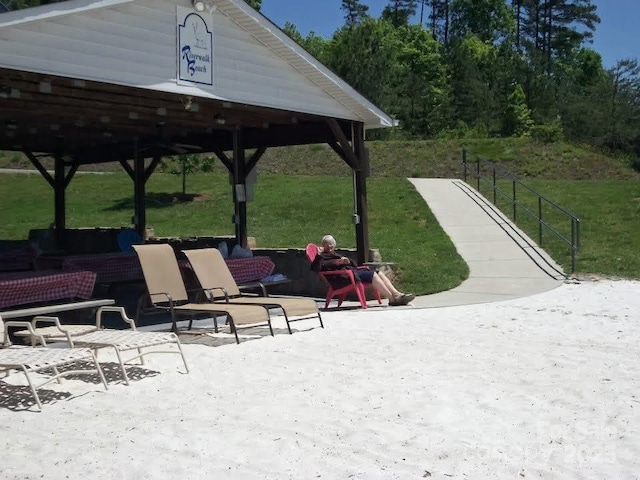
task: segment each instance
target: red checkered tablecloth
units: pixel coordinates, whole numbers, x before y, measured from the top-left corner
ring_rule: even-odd
[[[255,256],[254,257],[234,259],[225,259],[225,262],[237,284],[258,280],[268,276],[273,272],[275,265],[268,256]]]
[[[247,283],[261,279],[268,276],[273,272],[275,265],[269,257],[263,256],[256,256],[247,258],[225,259],[225,262],[232,276],[237,284]],[[180,260],[179,264],[181,268],[191,270],[191,266],[187,260]]]
[[[89,271],[66,272],[54,271],[25,271],[27,272],[0,273],[0,308],[33,303],[38,303],[59,300],[68,300],[76,298],[91,298],[97,274]]]
[[[115,252],[117,253],[112,253],[66,256],[62,263],[62,269],[66,271],[91,271],[97,274],[96,283],[106,283],[123,282],[143,280],[143,273],[136,253]]]

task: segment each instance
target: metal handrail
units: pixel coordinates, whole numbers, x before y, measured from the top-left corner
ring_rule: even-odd
[[[523,212],[538,222],[538,244],[542,248],[543,238],[543,230],[546,229],[570,248],[571,254],[571,273],[576,271],[576,255],[581,246],[581,220],[567,209],[557,204],[517,179],[507,171],[496,165],[488,159],[484,158],[465,147],[462,153],[463,172],[465,183],[470,173],[476,180],[476,188],[479,193],[482,182],[491,186],[493,194],[493,204],[497,207],[498,194],[505,199],[510,200],[512,207],[512,221],[517,224],[518,214],[518,208]],[[561,233],[542,217],[543,205],[549,205],[569,219],[571,228],[570,239]],[[537,214],[524,204],[518,201],[517,190],[518,185],[537,197],[538,209]],[[497,178],[512,181],[512,191],[510,195],[497,185]],[[491,181],[484,178],[481,172],[481,166],[489,167],[491,174]],[[474,172],[469,172],[469,163],[476,163]],[[470,162],[469,157],[473,158]]]

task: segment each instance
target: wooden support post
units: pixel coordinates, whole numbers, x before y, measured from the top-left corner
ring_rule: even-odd
[[[357,256],[359,264],[369,261],[369,228],[367,198],[366,179],[369,173],[368,154],[364,145],[364,127],[362,123],[353,123],[353,149],[358,161],[358,169],[354,169],[355,205],[356,222],[355,227],[357,250]]]
[[[236,128],[233,133],[233,187],[234,215],[233,219],[235,226],[235,233],[236,243],[246,248],[247,243],[247,221],[246,198],[246,164],[243,137],[241,128]]]
[[[65,249],[66,210],[66,197],[65,199],[66,184],[64,160],[61,154],[57,153],[54,159],[55,163],[54,170],[54,208],[56,236],[56,249]]]
[[[134,215],[133,222],[135,230],[143,240],[145,238],[146,220],[146,205],[145,207],[146,184],[145,159],[140,157],[136,154],[134,158]]]

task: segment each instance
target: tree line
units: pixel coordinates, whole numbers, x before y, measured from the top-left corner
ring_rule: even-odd
[[[368,98],[400,121],[401,129],[377,132],[380,138],[435,138],[445,136],[532,136],[550,141],[564,138],[640,157],[640,69],[637,59],[620,59],[613,68],[604,68],[600,54],[588,46],[600,21],[596,5],[587,0],[389,0],[379,18],[370,17],[367,2],[362,0],[341,0],[344,23],[330,38],[323,38],[312,32],[303,37],[292,22],[282,28],[288,35]]]
[[[340,7],[345,23],[328,39],[311,32],[304,37],[293,23],[287,22],[282,28],[289,36],[370,100],[400,121],[400,127],[371,132],[369,138],[425,139],[442,137],[489,136],[531,136],[548,141],[563,139],[589,144],[640,158],[640,66],[635,58],[621,59],[611,68],[604,68],[600,54],[588,46],[600,21],[596,6],[589,0],[389,0],[378,18],[371,17],[366,0],[342,0]],[[57,0],[2,0],[16,9],[53,2]],[[258,11],[269,0],[245,0]]]

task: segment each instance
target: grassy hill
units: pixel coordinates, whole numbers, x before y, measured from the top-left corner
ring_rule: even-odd
[[[586,146],[577,146],[562,142],[546,144],[529,139],[501,139],[451,140],[399,141],[378,141],[366,142],[369,152],[372,177],[393,177],[460,178],[462,173],[462,149],[466,145],[477,154],[496,162],[520,178],[579,180],[617,180],[640,179],[640,173],[633,171],[630,159],[613,157]],[[259,172],[293,175],[349,175],[349,168],[328,145],[307,145],[268,149],[258,164]],[[0,155],[0,168],[33,168],[21,153],[6,153]],[[123,171],[118,163],[85,166],[81,170],[112,171]],[[215,168],[221,171],[225,168],[218,161]],[[44,162],[47,168],[53,168],[52,162]]]

